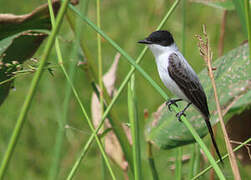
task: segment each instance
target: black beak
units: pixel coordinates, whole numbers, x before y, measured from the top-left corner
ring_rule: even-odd
[[[146,39],[138,41],[138,43],[145,44],[152,44],[152,42]]]

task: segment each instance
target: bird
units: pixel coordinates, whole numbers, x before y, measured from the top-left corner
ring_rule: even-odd
[[[179,50],[176,44],[172,35],[169,31],[165,30],[159,30],[151,33],[148,37],[143,40],[137,41],[139,43],[147,45],[154,55],[157,66],[158,71],[160,78],[164,84],[172,93],[179,98],[173,99],[169,99],[166,104],[171,112],[171,105],[173,104],[178,107],[177,102],[181,101],[185,101],[188,103],[183,110],[176,114],[179,121],[181,121],[181,115],[186,116],[185,112],[191,104],[200,112],[204,119],[211,137],[212,142],[214,146],[216,152],[221,162],[223,162],[219,149],[216,142],[210,121],[210,114],[208,106],[207,99],[206,95],[198,77],[193,69],[187,61]]]

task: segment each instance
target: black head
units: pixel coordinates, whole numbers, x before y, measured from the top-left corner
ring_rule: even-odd
[[[174,40],[171,33],[169,31],[163,30],[158,30],[160,31],[156,31],[150,34],[146,39],[139,41],[138,42],[138,43],[147,44],[157,44],[163,46],[169,46],[174,43]]]

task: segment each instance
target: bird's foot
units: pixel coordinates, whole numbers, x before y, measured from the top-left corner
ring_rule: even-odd
[[[184,110],[180,111],[180,112],[176,114],[176,116],[180,122],[182,122],[181,117],[182,115],[186,117],[185,111]]]
[[[192,104],[191,102],[187,104],[187,105],[183,110],[176,114],[176,116],[180,122],[182,122],[181,117],[182,115],[186,117],[185,110],[186,112],[187,108]]]
[[[181,101],[183,100],[181,99],[171,99],[167,101],[166,102],[166,107],[167,105],[170,112],[172,111],[171,106],[172,104],[176,106],[177,108],[178,106],[176,102]]]

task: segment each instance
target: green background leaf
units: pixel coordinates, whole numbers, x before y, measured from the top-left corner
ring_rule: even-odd
[[[0,14],[0,40],[15,34],[28,30],[40,29],[44,29],[46,30],[51,29],[50,17],[47,3],[37,8],[30,13],[28,14],[17,16],[18,15],[6,14]],[[60,2],[58,1],[54,1],[56,2],[53,2],[54,13],[56,14],[60,6]]]
[[[47,34],[29,31],[25,32],[20,34],[20,35],[11,37],[6,40],[4,40],[5,44],[1,44],[4,50],[1,55],[2,57],[1,61],[2,63],[0,71],[0,82],[2,82],[12,77],[14,77],[13,76],[12,72],[16,71],[16,67],[15,66],[9,67],[5,67],[6,63],[10,63],[10,65],[13,61],[17,61],[20,65],[21,64],[26,60],[30,58],[36,51],[43,41],[47,36]],[[0,85],[0,106],[8,95],[8,94],[13,82],[13,80]]]
[[[241,111],[242,111],[249,107],[251,101],[250,94],[250,76],[248,73],[248,65],[250,64],[250,60],[248,58],[248,46],[249,45],[245,44],[231,51],[224,56],[215,61],[214,65],[212,66],[217,68],[214,74],[216,82],[217,90],[223,112],[223,113],[232,107],[232,106],[240,112],[240,109],[237,108],[242,106]],[[161,148],[168,149],[180,146],[191,143],[195,141],[193,137],[187,129],[184,124],[179,122],[176,117],[174,113],[169,112],[165,106],[161,110],[153,115],[146,129],[146,133],[147,139],[151,141]],[[212,125],[216,124],[218,120],[218,116],[216,112],[216,107],[214,99],[214,95],[210,79],[208,76],[207,69],[204,69],[199,75],[200,79],[208,98],[209,107],[211,115],[211,121]],[[208,132],[207,128],[205,124],[204,120],[195,108],[189,108],[186,112],[187,118],[193,125],[201,137],[204,137]],[[185,103],[181,103],[183,108],[186,103]],[[237,106],[233,106],[238,103],[242,103]],[[235,113],[231,113],[232,115]]]

